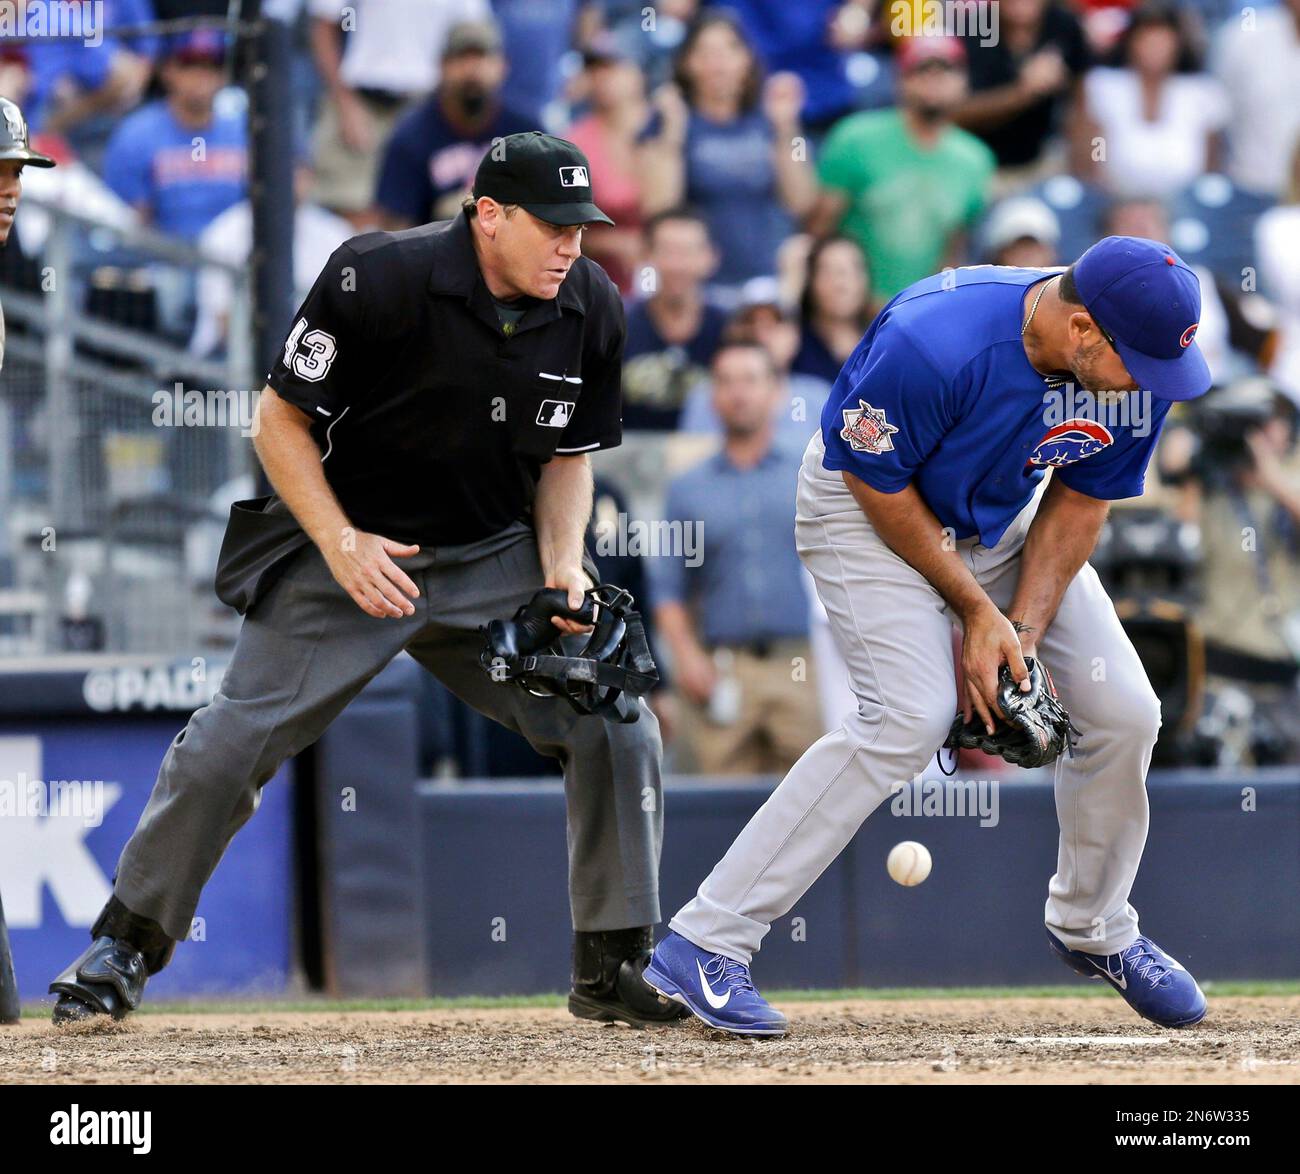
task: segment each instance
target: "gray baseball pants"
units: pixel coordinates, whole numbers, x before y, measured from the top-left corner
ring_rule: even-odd
[[[196,712],[168,749],[147,807],[119,860],[114,893],[133,912],[155,920],[177,941],[187,937],[202,889],[234,835],[257,809],[262,788],[285,760],[313,743],[360,689],[404,649],[464,702],[527,739],[538,752],[561,760],[565,776],[570,900],[574,929],[592,932],[658,923],[658,868],[662,835],[661,746],[657,720],[643,703],[639,721],[622,725],[575,713],[563,699],[535,697],[514,686],[493,681],[479,664],[479,625],[510,615],[544,585],[533,531],[522,523],[481,543],[455,548],[428,548],[399,563],[421,590],[413,617],[380,619],[363,613],[334,580],[316,547],[302,549],[247,615],[219,692],[210,704]]]
[[[949,731],[957,706],[950,634],[956,618],[931,584],[878,537],[837,471],[824,469],[820,431],[808,446],[799,477],[795,536],[801,557],[812,575],[852,682],[858,706],[802,756],[670,926],[698,946],[748,964],[774,921],[787,913],[836,857],[896,783],[906,783],[925,768]],[[1055,796],[1060,832],[1057,867],[1048,887],[1045,924],[1069,947],[1097,954],[1117,953],[1138,937],[1138,917],[1128,899],[1147,837],[1148,813],[1145,779],[1160,723],[1159,700],[1092,566],[1085,564],[1065,592],[1058,614],[1037,645],[1081,737],[1073,758],[1061,757],[1055,767]],[[976,578],[999,608],[1009,606],[1019,575],[1021,549],[1038,504],[1037,497],[1027,505],[993,549],[973,538],[955,544]]]

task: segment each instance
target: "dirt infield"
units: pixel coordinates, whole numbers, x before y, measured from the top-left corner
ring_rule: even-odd
[[[47,1020],[27,1018],[17,1027],[0,1029],[0,1084],[380,1082],[549,1083],[841,1082],[880,1083],[1112,1082],[1300,1083],[1300,996],[1212,997],[1210,1017],[1195,1029],[1167,1032],[1137,1020],[1118,999],[1065,997],[866,1000],[785,1004],[794,1029],[784,1040],[744,1041],[710,1032],[694,1022],[647,1032],[582,1023],[553,1008],[403,1011],[283,1011],[141,1015],[127,1023],[55,1029]]]

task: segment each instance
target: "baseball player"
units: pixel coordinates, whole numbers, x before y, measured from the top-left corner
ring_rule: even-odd
[[[850,672],[858,708],[804,754],[671,924],[645,975],[649,984],[714,1027],[740,1034],[780,1035],[788,1023],[752,986],[749,964],[773,922],[789,911],[892,789],[922,771],[955,722],[950,625],[963,628],[961,717],[996,731],[1000,673],[1029,688],[1028,659],[1043,655],[1080,736],[1073,754],[1055,762],[1060,853],[1044,911],[1050,946],[1073,970],[1110,981],[1138,1014],[1167,1027],[1190,1025],[1204,1017],[1206,1002],[1192,975],[1139,930],[1137,911],[1127,902],[1148,831],[1145,776],[1161,719],[1158,699],[1088,559],[1112,500],[1137,496],[1170,403],[1204,394],[1211,376],[1194,340],[1201,305],[1197,278],[1165,243],[1110,236],[1063,271],[980,266],[945,272],[912,285],[888,303],[844,366],[804,457],[797,493],[796,538]]]
[[[22,194],[22,173],[25,166],[54,167],[56,161],[31,149],[26,121],[18,105],[6,97],[0,96],[0,115],[4,125],[0,129],[0,248],[7,244]],[[17,1022],[19,1013],[16,982],[11,957],[2,903],[0,903],[0,1024]],[[6,334],[3,311],[0,307],[0,369],[3,365]]]
[[[0,118],[4,119],[0,131],[0,248],[7,244],[22,194],[22,173],[25,166],[51,168],[55,166],[55,160],[31,149],[27,124],[19,106],[8,98],[0,96]],[[5,334],[3,313],[0,309],[0,367],[3,367]]]
[[[480,664],[480,626],[513,612],[544,587],[563,590],[574,613],[592,584],[582,542],[593,501],[588,453],[621,443],[620,373],[625,324],[618,292],[601,268],[580,255],[584,225],[611,222],[593,202],[587,160],[573,144],[535,131],[506,137],[481,161],[471,197],[456,219],[395,233],[375,232],[349,240],[333,254],[295,319],[259,404],[256,449],[276,494],[234,507],[218,571],[218,594],[247,614],[219,694],[193,717],[166,753],[153,794],[118,863],[113,894],[91,931],[92,944],[53,984],[56,1022],[127,1013],[190,928],[201,890],[232,837],[257,808],[260,788],[286,759],[309,745],[374,675],[404,648],[459,697],[565,764],[571,907],[575,931],[572,1012],[581,1017],[645,1025],[681,1017],[641,981],[659,911],[657,889],[662,817],[659,726],[643,703],[635,723],[580,715],[564,701],[496,683]],[[589,630],[569,617],[553,618],[560,633]]]

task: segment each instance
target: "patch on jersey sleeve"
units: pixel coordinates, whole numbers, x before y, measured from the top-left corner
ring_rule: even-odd
[[[888,422],[884,410],[875,408],[864,400],[859,399],[859,409],[843,409],[844,426],[840,433],[841,438],[848,442],[854,451],[878,454],[895,450],[891,437],[900,430]]]

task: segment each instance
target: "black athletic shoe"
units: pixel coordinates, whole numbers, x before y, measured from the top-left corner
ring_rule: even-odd
[[[664,999],[645,983],[642,976],[651,956],[652,930],[649,926],[633,929],[575,934],[573,986],[568,999],[569,1012],[580,1019],[609,1023],[622,1023],[635,1028],[662,1026],[680,1021],[689,1014],[686,1008]]]
[[[50,992],[59,995],[51,1017],[56,1024],[79,1022],[99,1016],[121,1019],[139,1006],[148,974],[143,955],[127,941],[104,936],[94,939],[89,948],[50,984]]]

